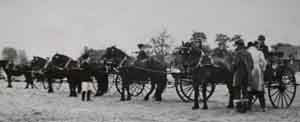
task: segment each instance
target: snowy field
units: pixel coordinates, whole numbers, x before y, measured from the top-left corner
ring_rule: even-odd
[[[268,107],[267,112],[262,112],[259,108],[259,104],[255,105],[252,111],[245,114],[241,114],[225,107],[227,103],[228,97],[226,87],[222,85],[217,86],[216,91],[208,103],[210,109],[206,110],[192,110],[192,103],[185,103],[180,100],[175,91],[175,88],[168,88],[163,95],[163,102],[156,102],[152,100],[148,101],[144,101],[142,96],[133,98],[131,101],[121,102],[119,100],[120,96],[113,89],[109,91],[109,93],[102,97],[93,97],[91,102],[82,102],[79,97],[73,98],[68,97],[68,90],[66,84],[64,85],[62,89],[52,94],[48,94],[45,89],[24,89],[25,83],[21,82],[13,82],[14,88],[10,89],[6,88],[6,82],[0,79],[0,122],[290,122],[300,122],[300,93],[298,93],[294,102],[289,109],[273,109],[266,94]],[[300,74],[298,73],[297,78],[299,82]]]

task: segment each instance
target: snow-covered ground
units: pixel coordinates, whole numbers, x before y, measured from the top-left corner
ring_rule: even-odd
[[[235,122],[233,121],[242,122],[266,122],[264,121],[275,122],[300,121],[300,93],[298,93],[294,102],[289,109],[276,109],[272,108],[267,96],[268,109],[267,112],[260,112],[259,104],[256,104],[251,112],[244,114],[237,113],[233,110],[225,108],[228,99],[226,86],[218,85],[215,93],[210,100],[208,104],[209,106],[209,110],[192,110],[192,103],[185,103],[180,100],[176,93],[174,88],[170,88],[166,90],[163,96],[164,100],[162,102],[148,101],[143,101],[143,97],[134,97],[131,101],[121,102],[119,100],[119,94],[112,90],[109,93],[102,97],[93,98],[93,102],[82,102],[79,97],[73,98],[68,97],[68,90],[66,85],[60,90],[52,94],[48,94],[44,89],[24,89],[25,82],[13,82],[14,88],[10,89],[6,88],[7,83],[0,79],[0,122],[190,122]],[[298,82],[300,77],[298,72]]]

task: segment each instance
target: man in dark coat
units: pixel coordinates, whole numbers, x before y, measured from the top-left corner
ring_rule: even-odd
[[[244,42],[241,38],[237,38],[235,42],[236,47],[235,54],[234,64],[233,68],[234,74],[233,80],[234,94],[236,95],[234,95],[237,100],[237,109],[238,111],[243,113],[246,112],[249,106],[249,102],[248,87],[249,86],[248,83],[251,79],[251,72],[253,68],[253,61],[250,53],[248,52],[247,51]]]

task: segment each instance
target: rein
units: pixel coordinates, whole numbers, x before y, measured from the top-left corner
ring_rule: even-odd
[[[46,69],[48,66],[50,62],[50,60],[53,58],[49,58],[43,68],[44,69]]]
[[[72,60],[70,57],[69,59],[64,66],[64,69],[66,69],[71,62]]]
[[[126,60],[127,60],[127,56],[124,56],[124,57],[121,61],[117,67],[117,69],[121,68]]]

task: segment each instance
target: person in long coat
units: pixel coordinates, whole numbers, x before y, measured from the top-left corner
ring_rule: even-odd
[[[258,98],[260,103],[263,110],[264,112],[265,110],[265,106],[264,89],[264,72],[266,68],[267,62],[265,58],[264,53],[258,49],[258,44],[256,43],[248,43],[248,51],[251,55],[253,60],[253,69],[251,73],[252,73],[252,78],[250,82],[249,82],[251,87],[251,91],[255,93],[253,94],[256,94]]]
[[[233,69],[234,73],[233,82],[234,96],[236,100],[235,100],[237,104],[237,108],[238,112],[245,113],[249,108],[249,98],[248,89],[249,83],[247,82],[251,81],[251,72],[253,68],[253,61],[251,55],[246,49],[244,42],[242,39],[238,38],[235,43],[236,47],[235,54]]]

